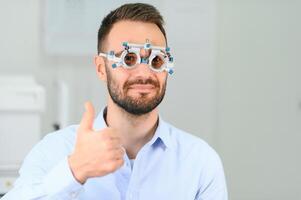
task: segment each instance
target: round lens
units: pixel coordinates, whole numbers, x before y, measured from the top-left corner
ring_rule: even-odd
[[[137,62],[137,58],[139,57],[134,53],[132,52],[128,52],[124,57],[124,63],[128,66],[134,66]]]
[[[159,69],[163,66],[165,62],[163,56],[159,55],[157,55],[152,59],[151,64],[154,69]]]

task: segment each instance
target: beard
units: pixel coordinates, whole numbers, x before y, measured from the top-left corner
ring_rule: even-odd
[[[164,97],[166,89],[167,80],[165,80],[160,91],[160,85],[159,81],[151,78],[150,77],[146,79],[138,78],[134,80],[127,80],[122,87],[118,83],[113,77],[106,65],[107,81],[107,87],[112,100],[116,104],[130,114],[138,116],[146,114],[150,112],[154,109],[160,104]],[[133,97],[128,95],[129,88],[135,84],[150,84],[154,87],[155,91],[155,95],[150,97],[149,97],[148,93],[139,93],[139,97]]]

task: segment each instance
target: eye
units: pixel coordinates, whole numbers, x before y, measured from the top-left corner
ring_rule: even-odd
[[[165,62],[163,57],[159,55],[158,55],[154,57],[151,62],[152,67],[156,69],[160,69],[164,64]]]
[[[124,59],[124,63],[128,66],[134,66],[137,62],[137,56],[136,54],[132,52],[128,52],[125,56]]]

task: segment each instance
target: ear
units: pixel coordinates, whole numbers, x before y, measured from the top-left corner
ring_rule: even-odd
[[[97,75],[101,80],[106,81],[107,79],[106,71],[105,66],[106,68],[105,63],[105,59],[103,57],[96,55],[94,58],[94,62],[97,74]]]

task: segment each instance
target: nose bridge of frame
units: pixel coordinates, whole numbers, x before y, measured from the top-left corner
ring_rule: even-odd
[[[140,52],[139,50],[140,56],[142,58],[147,58],[151,55],[151,51],[153,50],[149,49],[140,48]]]

